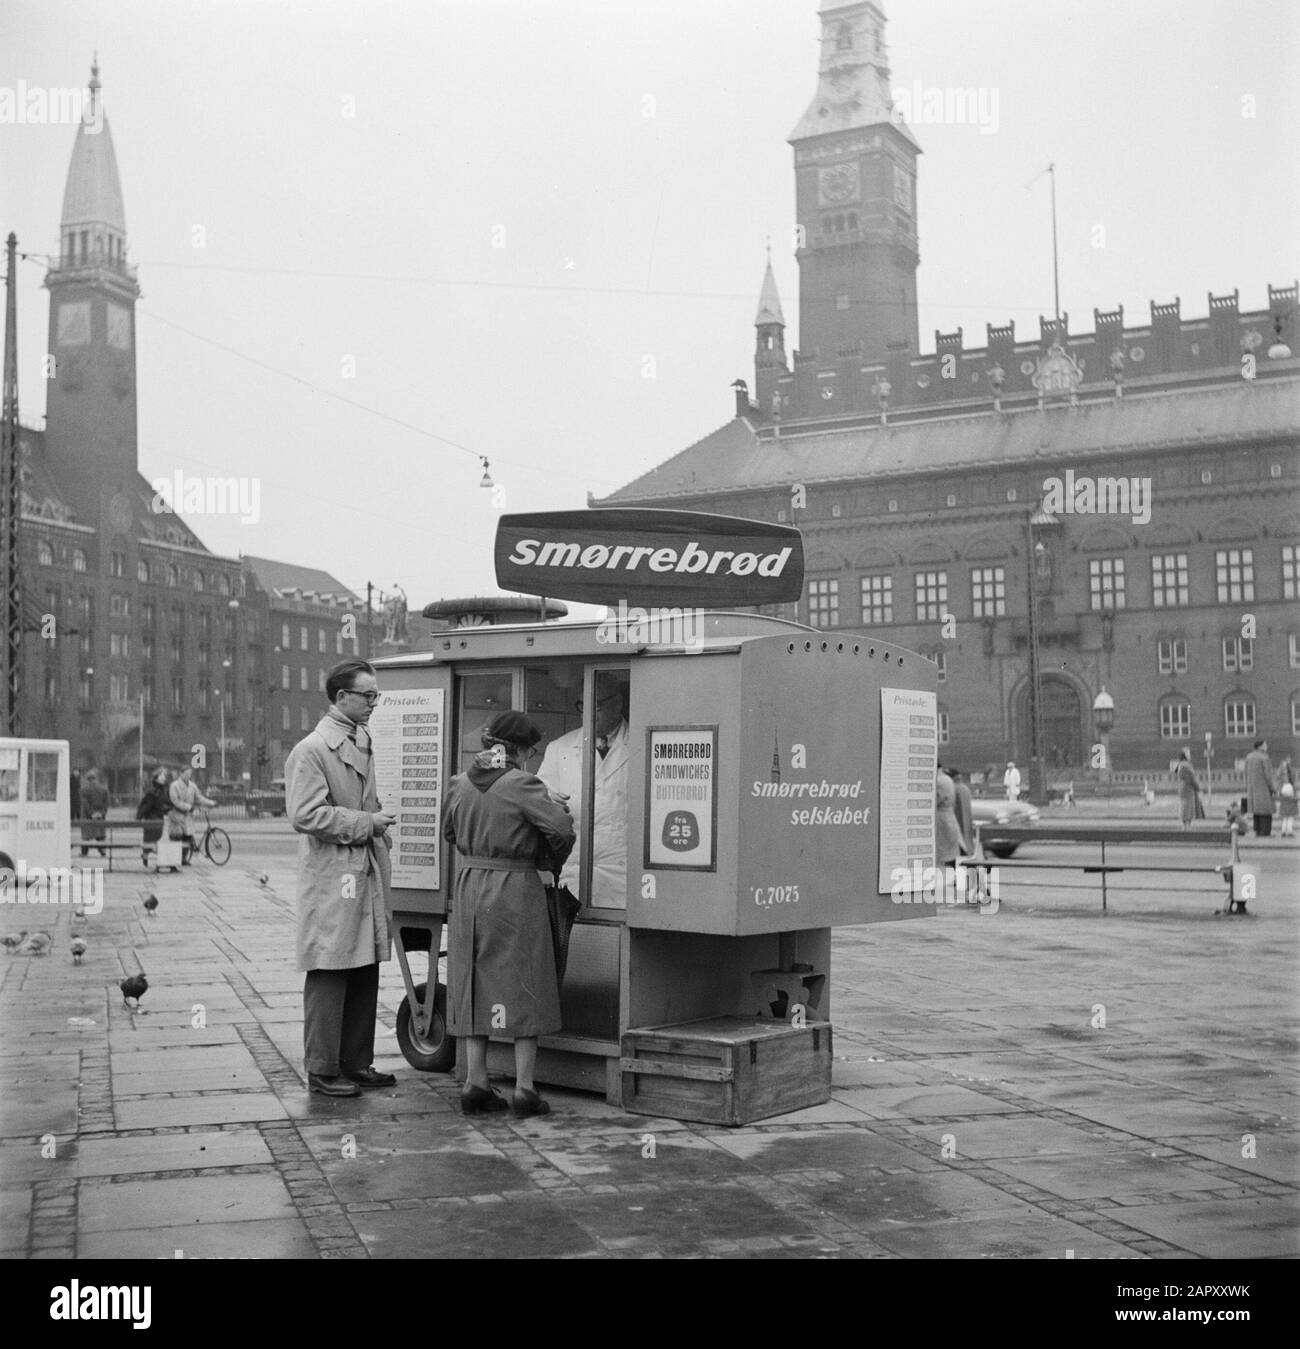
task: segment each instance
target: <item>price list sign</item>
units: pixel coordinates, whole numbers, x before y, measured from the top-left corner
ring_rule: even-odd
[[[441,832],[441,798],[445,749],[444,690],[415,688],[384,691],[369,720],[375,764],[376,785],[383,808],[398,817],[391,831],[392,888],[439,890],[440,884]]]
[[[879,893],[890,893],[893,873],[900,867],[910,875],[914,861],[927,868],[934,865],[935,794],[937,759],[937,700],[934,692],[881,687],[882,726],[879,789]]]

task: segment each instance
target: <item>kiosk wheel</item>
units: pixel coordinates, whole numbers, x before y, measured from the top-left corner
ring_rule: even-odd
[[[396,1023],[396,1034],[401,1051],[412,1067],[425,1072],[450,1072],[454,1067],[456,1059],[456,1039],[447,1033],[445,987],[440,983],[436,990],[431,1011],[431,1022],[426,1036],[416,1031],[410,998],[404,997],[398,1011]],[[426,982],[415,986],[416,999],[423,1001],[427,987]]]

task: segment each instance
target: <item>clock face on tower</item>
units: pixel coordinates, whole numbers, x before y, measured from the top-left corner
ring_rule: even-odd
[[[857,201],[860,194],[859,165],[855,161],[820,168],[818,172],[818,198],[820,206],[835,206]]]
[[[59,345],[64,346],[84,345],[90,341],[90,304],[88,300],[61,304],[58,309],[57,330],[57,340]]]
[[[131,343],[130,312],[123,306],[110,302],[107,305],[107,339],[110,346],[120,350],[129,350]]]

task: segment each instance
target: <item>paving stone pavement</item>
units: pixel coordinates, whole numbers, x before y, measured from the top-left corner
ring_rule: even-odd
[[[398,1074],[396,1088],[341,1102],[306,1095],[301,1064],[300,976],[293,969],[292,839],[281,857],[175,876],[109,875],[104,912],[74,921],[91,947],[80,967],[67,955],[72,911],[3,906],[0,931],[46,926],[57,940],[49,958],[0,956],[0,1253],[8,1258],[128,1257],[381,1258],[1274,1258],[1300,1255],[1300,1075],[1297,1071],[1296,895],[1284,895],[1247,919],[1212,919],[1203,899],[1177,910],[1155,902],[1104,918],[1085,904],[1020,906],[991,917],[945,909],[926,921],[836,931],[833,956],[834,1090],[830,1103],[736,1130],[631,1115],[593,1095],[548,1090],[555,1113],[542,1119],[461,1116],[452,1078],[415,1073],[399,1055],[393,1026],[403,990],[395,961],[383,967],[377,1066]],[[116,982],[142,968],[151,982],[139,1012],[125,1006]],[[161,901],[154,918],[139,901],[152,889]]]

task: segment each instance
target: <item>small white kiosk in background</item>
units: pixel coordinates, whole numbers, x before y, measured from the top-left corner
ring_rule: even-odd
[[[932,864],[937,674],[932,662],[889,643],[818,631],[753,614],[698,613],[688,642],[619,622],[475,627],[435,634],[430,651],[376,661],[381,698],[370,721],[381,801],[399,817],[393,832],[392,925],[407,992],[398,1023],[403,1052],[416,1067],[447,1070],[455,1056],[445,1032],[437,958],[456,865],[440,834],[445,783],[473,759],[481,727],[501,709],[521,710],[543,730],[544,742],[583,728],[579,897],[584,903],[573,933],[562,997],[563,1031],[540,1041],[538,1081],[584,1087],[646,1114],[741,1123],[826,1100],[830,1091],[833,927],[923,916],[931,906],[895,902],[893,877]],[[622,698],[628,736],[623,828],[593,836],[601,804],[596,784],[595,708],[616,693]],[[719,518],[639,511],[582,513],[583,528],[629,539],[636,516],[688,518],[696,545]],[[407,957],[430,952],[428,976],[420,982]],[[510,1046],[492,1044],[490,1066],[508,1069]],[[744,521],[751,533],[772,528]]]
[[[0,871],[12,874],[23,868],[69,868],[71,852],[70,771],[69,743],[64,740],[16,738],[0,738]]]

